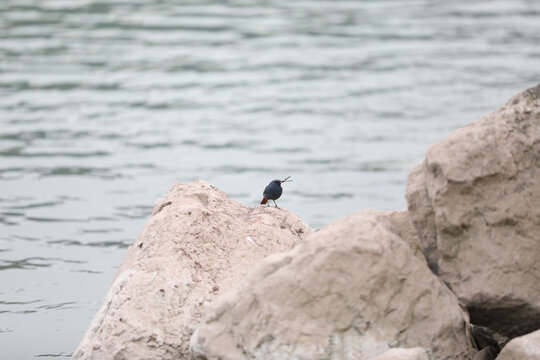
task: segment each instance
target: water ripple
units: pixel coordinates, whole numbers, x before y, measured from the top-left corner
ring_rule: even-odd
[[[59,262],[75,264],[81,264],[85,261],[68,260],[57,258],[30,257],[24,259],[14,260],[9,259],[7,260],[0,259],[0,270],[12,270],[17,269],[32,270],[32,269],[48,267],[52,266],[55,262]]]
[[[113,241],[101,241],[85,242],[77,240],[70,240],[65,239],[61,240],[53,240],[47,241],[48,244],[53,245],[76,246],[98,247],[109,248],[111,247],[114,248],[124,249],[128,247],[132,244],[133,240],[129,239]]]

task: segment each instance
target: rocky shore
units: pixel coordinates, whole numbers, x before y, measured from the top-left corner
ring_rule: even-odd
[[[77,359],[225,359],[321,359],[422,360],[468,359],[481,360],[540,359],[540,84],[513,97],[500,109],[459,130],[428,150],[424,162],[410,171],[406,191],[408,211],[360,211],[314,231],[296,215],[282,208],[248,207],[231,200],[222,191],[204,181],[174,184],[165,196],[157,201],[152,215],[136,242],[130,247],[102,305],[72,358]]]

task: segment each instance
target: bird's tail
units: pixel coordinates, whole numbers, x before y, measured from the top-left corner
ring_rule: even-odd
[[[260,204],[266,204],[268,200],[266,197],[263,197],[263,198]]]

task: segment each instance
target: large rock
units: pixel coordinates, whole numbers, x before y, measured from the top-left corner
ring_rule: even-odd
[[[472,323],[483,325],[509,337],[519,336],[540,328],[540,97],[540,84],[512,98],[503,108],[457,131],[430,149],[423,164],[412,170],[407,183],[408,210],[419,235],[431,268],[448,284],[469,309]]]
[[[367,359],[380,355],[394,347],[421,347],[433,352],[435,359],[464,359],[467,353],[467,344],[464,315],[454,294],[414,254],[410,246],[400,236],[401,231],[392,222],[393,212],[363,211],[335,222],[314,233],[290,252],[271,256],[251,271],[243,285],[212,304],[191,342],[193,354],[196,359],[236,360],[241,359],[340,359]]]
[[[532,333],[519,337],[513,339],[503,348],[501,352],[497,358],[497,360],[540,360],[540,330],[539,330]]]
[[[154,212],[138,239],[129,249],[103,304],[74,355],[74,359],[189,359],[189,340],[205,306],[219,294],[242,282],[247,269],[271,253],[288,250],[313,230],[299,218],[287,210],[270,207],[247,207],[229,199],[224,193],[208,183],[198,181],[187,185],[175,183],[165,197],[157,202]]]

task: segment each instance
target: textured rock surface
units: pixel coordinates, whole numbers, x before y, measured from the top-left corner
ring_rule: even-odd
[[[411,171],[407,184],[407,197],[410,216],[417,230],[431,267],[453,290],[466,305],[470,313],[472,323],[483,325],[510,337],[518,336],[540,328],[540,176],[540,85],[515,96],[501,109],[459,130],[429,150],[424,163]]]
[[[427,260],[419,239],[418,235],[410,219],[407,211],[388,211],[384,213],[384,214],[392,224],[392,230],[396,232],[409,246],[418,259],[419,259],[426,264]]]
[[[519,337],[512,339],[503,349],[497,358],[497,360],[540,360],[540,330],[539,330],[532,333]]]
[[[428,354],[423,348],[417,348],[411,348],[407,349],[399,348],[389,350],[383,354],[369,360],[431,360],[432,358]]]
[[[74,355],[74,359],[189,359],[189,340],[204,307],[219,294],[242,281],[248,268],[269,254],[290,249],[312,231],[300,218],[284,209],[261,207],[249,208],[229,199],[224,193],[208,183],[198,181],[187,185],[179,183],[173,185],[165,197],[157,202],[152,216],[136,242],[130,247],[102,306]]]
[[[289,253],[272,255],[251,271],[244,285],[212,304],[200,326],[192,337],[192,352],[197,359],[340,359],[367,359],[377,356],[394,347],[422,347],[433,352],[435,359],[464,359],[467,353],[464,316],[455,297],[414,254],[410,247],[401,237],[398,230],[391,220],[393,212],[363,211],[335,222],[314,233]]]

